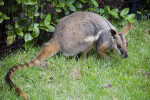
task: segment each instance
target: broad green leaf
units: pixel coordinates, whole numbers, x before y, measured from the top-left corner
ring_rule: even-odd
[[[109,18],[109,14],[105,13],[103,15],[107,20]]]
[[[15,31],[19,36],[23,36],[22,28],[19,28],[15,29]]]
[[[76,1],[74,0],[67,0],[70,1],[66,3],[72,4]]]
[[[48,14],[45,19],[44,22],[45,25],[49,25],[51,20],[51,14]]]
[[[0,16],[4,13],[0,12]]]
[[[73,5],[69,3],[65,4],[69,7],[73,7]]]
[[[27,5],[32,5],[37,4],[37,0],[23,0],[23,3]]]
[[[88,3],[84,0],[79,0],[83,3]]]
[[[77,2],[76,1],[74,5],[78,8],[82,8],[83,7],[81,3]]]
[[[21,19],[19,23],[19,24],[21,27],[25,27],[31,24],[30,21],[30,19],[24,18],[25,19]]]
[[[104,13],[104,9],[100,8],[99,11],[100,14],[103,14]]]
[[[19,5],[21,2],[21,0],[16,0],[18,3]]]
[[[73,6],[69,8],[70,10],[75,12],[76,10],[77,9]]]
[[[91,0],[91,2],[94,6],[98,7],[98,2],[97,4],[96,0]]]
[[[15,35],[14,32],[15,31],[7,31],[6,34],[9,35]]]
[[[19,28],[19,25],[17,21],[15,23],[15,28]]]
[[[70,15],[68,14],[70,13],[68,9],[66,12],[65,10],[65,15]]]
[[[90,8],[86,9],[86,11],[96,12],[96,9],[94,8]]]
[[[10,45],[16,40],[14,38],[17,36],[14,34],[12,34],[7,36],[7,41],[9,44]]]
[[[0,0],[0,6],[3,6],[4,5],[4,1],[2,0]]]
[[[10,19],[6,14],[2,14],[0,17],[3,19]]]
[[[126,17],[126,18],[129,22],[134,23],[133,18],[134,20],[135,14],[131,14]]]
[[[61,12],[61,9],[59,8],[55,8],[56,12]]]
[[[118,13],[116,12],[111,11],[110,14],[116,18],[118,18]]]
[[[26,33],[24,37],[25,42],[27,42],[33,39],[33,38],[30,33]]]
[[[1,19],[0,17],[0,23],[4,22],[3,21],[2,17]]]
[[[109,6],[105,6],[104,9],[106,12],[110,13],[110,7]]]
[[[10,31],[11,30],[13,30],[13,26],[12,26],[9,24],[4,27],[6,28]]]
[[[39,23],[35,23],[31,25],[33,25],[33,27],[38,27],[39,25]]]
[[[60,3],[55,6],[57,7],[64,7],[66,5],[62,3]]]
[[[64,6],[63,8],[66,12],[67,10],[67,6]]]
[[[47,31],[50,32],[54,32],[55,31],[55,27],[51,26],[51,28]]]
[[[45,14],[42,12],[41,11],[40,17],[43,21],[45,18]]]
[[[128,14],[129,10],[129,8],[125,8],[121,11],[120,15],[123,16],[127,14]]]
[[[47,31],[50,29],[45,26],[40,26],[40,29]]]
[[[38,37],[40,32],[39,28],[38,27],[34,27],[33,29],[32,36],[34,38]]]
[[[33,31],[33,27],[29,26],[28,29],[28,31]]]
[[[118,8],[114,8],[110,11],[113,12],[118,12],[120,10]]]

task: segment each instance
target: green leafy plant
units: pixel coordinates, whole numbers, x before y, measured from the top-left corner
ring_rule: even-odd
[[[97,4],[96,0],[77,0],[79,1],[73,0],[47,0],[47,2],[45,3],[43,2],[42,4],[42,0],[13,0],[10,2],[16,2],[15,4],[13,3],[7,4],[9,5],[8,10],[8,12],[10,15],[14,13],[17,13],[17,16],[12,16],[8,17],[9,15],[7,16],[1,12],[0,13],[0,23],[4,22],[3,21],[3,20],[7,20],[11,18],[12,21],[13,19],[13,23],[8,24],[5,26],[8,31],[7,32],[8,37],[10,37],[13,35],[17,35],[19,39],[23,39],[25,42],[25,44],[31,43],[33,41],[37,41],[37,37],[38,39],[42,31],[44,31],[48,33],[46,34],[53,33],[55,30],[55,24],[56,26],[60,19],[60,14],[62,18],[64,16],[65,16],[73,12],[80,11],[82,11],[83,5],[88,5],[86,11],[92,11],[97,13],[105,17],[106,18],[111,20],[115,22],[116,20],[119,25],[123,25],[128,21],[132,23],[135,21],[133,20],[135,15],[133,14],[128,15],[129,9],[130,8],[126,8],[121,11],[120,12],[118,8],[110,9],[110,7],[109,6],[105,6],[104,9],[100,8],[98,8],[98,2]],[[49,4],[54,8],[56,14],[52,14],[51,12],[44,13],[43,11],[46,9],[48,3]],[[3,0],[0,0],[2,6],[4,6],[4,4]],[[19,7],[22,8],[18,13],[18,10],[17,10]],[[19,6],[16,5],[17,2]]]

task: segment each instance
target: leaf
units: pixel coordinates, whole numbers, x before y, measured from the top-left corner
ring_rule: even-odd
[[[114,8],[110,11],[113,12],[118,12],[120,10],[118,8]]]
[[[2,14],[1,17],[3,19],[10,19],[6,14]]]
[[[76,1],[74,0],[68,0],[70,1],[66,3],[72,4]]]
[[[109,14],[105,13],[103,15],[107,20],[109,18]]]
[[[129,10],[129,8],[125,8],[121,11],[120,16],[124,16],[124,15],[128,14]]]
[[[65,15],[68,15],[70,13],[68,9],[66,12],[65,10]]]
[[[3,6],[4,5],[4,1],[2,0],[0,0],[0,6]]]
[[[73,5],[69,3],[65,4],[69,7],[73,7]]]
[[[133,18],[134,20],[135,14],[131,14],[126,17],[126,18],[129,22],[134,23]]]
[[[9,24],[4,27],[6,28],[10,31],[11,30],[13,30],[13,26],[12,26]]]
[[[15,29],[15,31],[19,36],[23,36],[22,28],[19,28]]]
[[[34,38],[38,37],[40,32],[39,28],[38,27],[34,27],[33,29],[32,36]]]
[[[63,10],[67,11],[67,6],[66,6],[62,8],[65,9]]]
[[[23,3],[27,5],[32,5],[37,4],[37,0],[23,0]]]
[[[0,12],[0,16],[4,13]]]
[[[83,3],[88,3],[84,0],[79,0]]]
[[[81,3],[77,2],[76,1],[74,5],[78,8],[82,8],[83,7]]]
[[[103,14],[104,13],[104,9],[100,8],[99,11],[99,13]]]
[[[45,18],[45,14],[42,12],[41,11],[40,17],[43,21]]]
[[[33,38],[30,33],[26,33],[24,37],[25,42],[27,42],[33,39]]]
[[[70,10],[75,12],[76,10],[77,9],[73,6],[69,8]]]
[[[55,31],[55,27],[51,26],[50,27],[48,31],[49,32],[54,32]]]
[[[118,13],[116,12],[111,11],[110,14],[114,16],[116,18],[118,18]]]
[[[64,7],[66,5],[62,3],[60,3],[55,6],[57,7]]]
[[[15,28],[19,28],[18,22],[16,20],[15,24]]]
[[[61,9],[59,8],[54,9],[57,11],[55,12],[61,12]]]
[[[49,25],[51,20],[51,14],[48,14],[45,19],[44,22],[45,25]]]
[[[91,2],[94,6],[98,7],[98,4],[95,0],[91,0]]]
[[[108,13],[106,12],[110,13],[110,7],[109,6],[105,6],[104,8],[104,12],[105,12]]]
[[[0,17],[0,23],[4,22],[3,21],[2,17],[1,19]]]

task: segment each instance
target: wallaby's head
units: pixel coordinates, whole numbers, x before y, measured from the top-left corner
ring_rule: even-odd
[[[125,37],[130,29],[131,27],[131,23],[128,22],[126,26],[125,26],[121,32],[116,32],[115,30],[111,29],[110,31],[112,38],[113,43],[112,46],[116,51],[117,49],[117,51],[123,58],[127,58],[128,57],[127,48],[127,41]]]

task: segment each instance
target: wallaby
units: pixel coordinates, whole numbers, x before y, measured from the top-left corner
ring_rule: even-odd
[[[97,50],[101,57],[105,55],[105,51],[110,48],[117,50],[122,56],[122,57],[126,58],[128,57],[127,52],[127,48],[125,36],[129,30],[132,24],[128,23],[123,30],[119,34],[116,30],[108,20],[97,14],[92,12],[87,12],[83,11],[81,12],[77,12],[62,18],[56,27],[56,29],[51,40],[45,44],[45,47],[40,52],[34,59],[27,63],[18,65],[11,68],[9,70],[6,75],[5,79],[8,84],[9,84],[11,88],[14,87],[16,92],[23,98],[25,99],[27,98],[25,94],[22,90],[15,85],[11,79],[16,70],[22,67],[29,67],[34,66],[38,64],[43,60],[55,54],[56,53],[60,52],[67,56],[73,56],[79,53],[82,53],[82,58],[86,57],[86,55],[91,48],[92,48],[93,44],[96,45]]]

